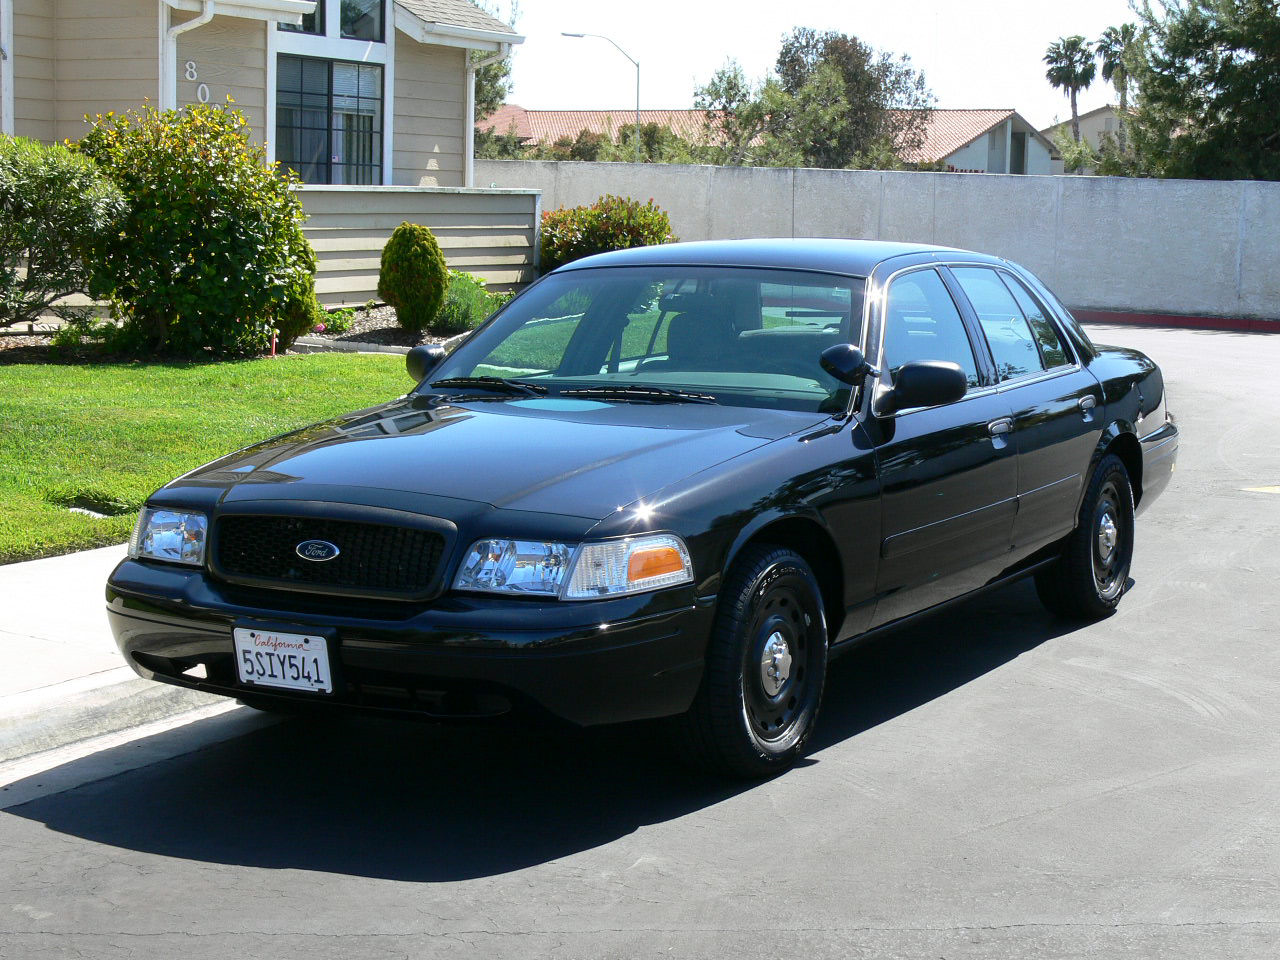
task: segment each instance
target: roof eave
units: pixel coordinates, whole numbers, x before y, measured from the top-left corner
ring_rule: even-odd
[[[419,43],[487,51],[498,53],[505,52],[511,45],[524,42],[525,37],[514,33],[486,30],[442,23],[425,21],[407,9],[397,4],[395,8],[395,27]]]
[[[214,0],[214,13],[273,22],[300,25],[304,15],[314,12],[316,5],[315,0]],[[189,12],[201,12],[204,6],[203,0],[164,0],[165,4],[174,9]]]

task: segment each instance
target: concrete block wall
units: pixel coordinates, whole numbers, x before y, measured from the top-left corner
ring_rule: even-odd
[[[937,243],[1005,256],[1033,270],[1070,306],[1093,310],[1280,319],[1280,182],[1169,181],[1069,176],[1008,176],[1002,175],[523,161],[476,161],[476,185],[541,190],[544,210],[589,203],[605,193],[653,200],[670,213],[676,234],[684,240],[779,236],[847,237]]]

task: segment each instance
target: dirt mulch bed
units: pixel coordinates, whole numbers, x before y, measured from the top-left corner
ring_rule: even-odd
[[[428,332],[414,333],[398,327],[394,308],[384,305],[368,311],[359,309],[349,330],[336,335],[326,332],[306,334],[310,337],[349,343],[366,343],[393,346],[411,347],[421,344],[439,343],[449,338],[435,335]]]

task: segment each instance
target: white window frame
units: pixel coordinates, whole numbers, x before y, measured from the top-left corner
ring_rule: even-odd
[[[382,184],[393,184],[394,166],[393,158],[395,27],[393,0],[384,0],[384,43],[341,38],[341,0],[329,0],[325,5],[325,36],[278,29],[275,23],[267,23],[267,142],[268,160],[276,161],[277,78],[278,58],[283,54],[326,60],[381,65],[383,70],[382,111]]]

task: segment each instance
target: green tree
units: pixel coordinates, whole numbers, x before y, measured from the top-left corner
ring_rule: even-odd
[[[1118,146],[1122,153],[1126,148],[1126,126],[1128,115],[1129,62],[1137,51],[1137,26],[1132,23],[1125,23],[1118,27],[1112,26],[1105,29],[1095,44],[1095,52],[1101,64],[1101,75],[1103,80],[1111,83],[1117,92],[1119,100],[1120,122],[1118,133]]]
[[[1060,38],[1048,47],[1042,60],[1049,66],[1045,76],[1054,87],[1065,90],[1070,102],[1072,138],[1078,143],[1080,138],[1077,98],[1079,91],[1087,88],[1093,81],[1097,68],[1093,53],[1082,36],[1074,35],[1069,37]]]
[[[269,348],[276,333],[287,346],[318,313],[314,290],[315,256],[301,228],[306,216],[296,189],[297,176],[267,163],[264,147],[251,141],[248,121],[229,105],[198,105],[160,112],[150,107],[128,113],[99,115],[75,149],[96,161],[128,200],[128,212],[116,231],[96,249],[92,295],[110,299],[123,324],[113,345],[143,356],[156,352],[189,356],[257,354]]]
[[[36,141],[0,135],[0,327],[37,321],[47,313],[69,320],[79,319],[89,312],[62,302],[68,295],[89,291],[96,248],[101,248],[117,232],[128,208],[124,196],[91,159],[60,145],[44,145]]]
[[[933,99],[922,73],[914,69],[909,57],[878,51],[855,37],[832,31],[820,33],[808,28],[797,28],[784,39],[774,67],[783,92],[793,99],[804,119],[790,137],[808,165],[823,167],[867,166],[869,158],[911,152],[923,143]],[[775,118],[774,135],[785,137],[792,117]],[[835,108],[843,112],[836,126],[818,126]]]
[[[505,103],[512,88],[512,58],[508,56],[478,67],[475,71],[475,108],[473,121],[477,122],[489,116]],[[497,3],[481,0],[477,4],[485,13],[513,27],[519,18],[519,4],[513,0],[503,12]],[[480,64],[494,56],[489,51],[469,51],[472,64]]]
[[[709,82],[695,92],[695,107],[707,111],[704,154],[703,159],[710,163],[729,166],[752,165],[753,142],[764,133],[769,119],[764,100],[764,89],[772,80],[761,86],[752,84],[736,61],[730,60],[718,70]]]
[[[1139,9],[1142,49],[1132,66],[1139,93],[1130,132],[1140,172],[1167,177],[1280,180],[1280,15],[1278,0],[1169,0],[1157,10],[1145,1]]]

